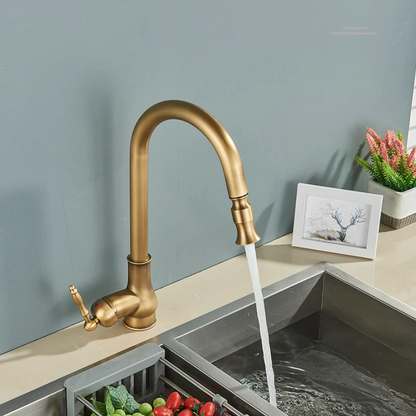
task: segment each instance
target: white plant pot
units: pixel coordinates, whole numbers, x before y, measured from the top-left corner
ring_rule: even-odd
[[[383,195],[381,222],[393,228],[397,229],[410,224],[416,221],[416,188],[414,188],[404,192],[399,192],[391,189],[374,181],[370,178],[367,184],[367,192],[375,194]]]

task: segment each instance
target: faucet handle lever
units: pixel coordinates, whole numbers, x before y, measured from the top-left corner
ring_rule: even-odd
[[[88,309],[86,308],[84,304],[81,296],[78,291],[73,284],[69,286],[70,292],[76,305],[77,305],[79,309],[81,314],[85,321],[84,325],[84,329],[87,331],[91,331],[95,330],[99,322],[99,320],[95,317],[90,317]]]

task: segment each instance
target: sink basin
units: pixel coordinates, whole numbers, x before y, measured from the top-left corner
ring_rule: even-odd
[[[253,297],[248,296],[172,330],[160,337],[161,342],[192,362],[239,397],[254,405],[264,413],[280,415],[288,414],[335,415],[353,414],[378,415],[416,415],[416,317],[415,310],[327,263],[321,263],[263,289],[276,379],[281,382],[276,384],[281,411],[272,408],[266,400],[265,381],[256,312]],[[387,406],[387,413],[369,413],[378,406],[358,392],[353,394],[354,398],[341,403],[335,399],[331,390],[338,382],[337,378],[341,379],[343,391],[363,387],[370,395],[379,396],[385,401],[391,401]],[[317,389],[309,379],[305,380],[307,369],[298,367],[298,363],[308,365],[308,359],[311,372],[319,378],[315,382]],[[291,405],[305,405],[305,413],[290,412]],[[319,406],[321,401],[324,406],[314,413],[306,410],[308,406]],[[287,385],[295,377],[297,372],[301,376],[299,384]],[[347,379],[342,379],[341,370],[345,370]],[[322,361],[322,353],[330,364]],[[326,406],[324,400],[334,402]]]
[[[187,374],[183,376],[172,376],[177,384],[186,381],[189,374],[204,389],[220,394],[236,410],[235,414],[264,415],[362,415],[416,415],[416,315],[415,310],[327,263],[320,263],[312,267],[265,288],[264,293],[276,380],[282,379],[286,387],[297,393],[306,388],[302,397],[315,392],[322,400],[330,402],[332,408],[318,411],[308,407],[307,399],[295,399],[278,387],[280,410],[270,405],[267,400],[267,393],[261,386],[264,381],[262,358],[259,346],[259,331],[253,295],[250,295],[147,341],[162,346],[167,360]],[[32,416],[66,415],[63,384],[66,378],[49,384],[0,406],[0,415]],[[341,367],[353,378],[348,387],[355,383],[381,389],[384,394],[378,394],[388,401],[391,394],[394,398],[390,404],[395,410],[388,413],[370,413],[365,410],[366,399],[357,398],[357,407],[347,400],[343,407],[333,399],[331,389]],[[312,372],[321,377],[317,382],[320,388],[327,382],[326,393],[322,393],[303,378],[301,384],[291,386],[286,381],[298,373],[304,376],[307,368],[300,368],[308,358],[313,367]],[[331,361],[329,367],[321,366],[321,353]],[[299,413],[291,412],[298,405]],[[335,376],[330,374],[335,369]]]

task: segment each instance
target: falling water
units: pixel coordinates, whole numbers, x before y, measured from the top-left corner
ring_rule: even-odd
[[[276,392],[274,378],[274,373],[272,363],[271,352],[266,317],[264,302],[260,281],[256,255],[254,242],[253,244],[245,245],[245,249],[252,281],[259,324],[260,333],[267,379],[270,401],[272,405],[276,406]]]

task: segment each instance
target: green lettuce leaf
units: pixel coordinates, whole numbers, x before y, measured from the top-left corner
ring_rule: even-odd
[[[124,409],[127,414],[131,414],[138,412],[140,405],[141,404],[137,403],[132,395],[128,394],[128,396],[127,401],[125,405],[125,409]]]
[[[112,404],[114,405],[115,409],[125,409],[125,407],[128,397],[129,393],[124,385],[121,385],[116,388],[115,388],[111,386],[106,386],[107,389],[111,398]]]
[[[103,416],[107,416],[106,404],[102,403],[97,401],[92,398],[91,399],[93,405],[99,413]]]
[[[106,402],[105,400],[106,411],[107,415],[112,415],[114,412],[114,406],[113,406],[110,394],[107,391],[106,396]]]

